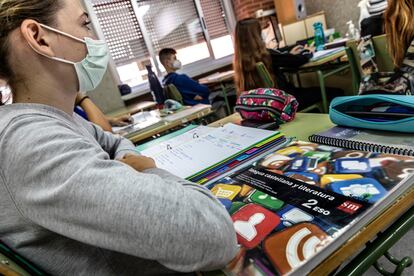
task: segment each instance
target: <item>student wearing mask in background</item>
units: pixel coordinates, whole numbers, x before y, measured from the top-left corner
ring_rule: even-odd
[[[235,37],[235,52],[233,65],[235,72],[235,81],[238,95],[244,91],[265,87],[256,69],[256,63],[263,62],[275,81],[276,88],[280,89],[295,96],[299,103],[300,108],[302,109],[321,101],[320,89],[318,87],[302,88],[295,87],[286,77],[281,68],[297,68],[308,62],[313,55],[314,47],[304,46],[299,45],[281,50],[267,49],[261,35],[261,27],[260,23],[257,19],[250,18],[239,21],[236,26]],[[333,96],[341,93],[341,89],[334,89],[328,88],[327,91],[328,96]]]
[[[159,275],[221,268],[238,253],[235,230],[230,216],[217,199],[204,187],[189,182],[157,168],[152,159],[138,155],[130,141],[102,130],[73,113],[77,91],[90,91],[97,87],[106,70],[109,58],[107,45],[102,41],[94,40],[89,27],[90,21],[79,0],[0,0],[0,79],[6,80],[13,94],[13,103],[0,107],[0,238],[2,242],[52,275]]]
[[[83,93],[78,93],[76,98],[75,107],[74,111],[79,115],[85,119],[101,127],[105,131],[112,132],[112,126],[125,126],[132,123],[132,119],[130,115],[125,115],[113,118],[105,116],[98,106],[97,106]],[[0,80],[0,103],[5,104],[12,104],[12,95],[10,89],[5,81]]]
[[[76,98],[74,111],[79,115],[85,119],[101,127],[105,131],[112,132],[112,127],[116,127],[125,126],[133,122],[131,117],[129,114],[113,118],[106,116],[101,110],[88,96],[83,93],[79,92]]]
[[[185,105],[195,105],[201,103],[206,104],[210,104],[209,97],[210,93],[208,87],[200,84],[188,76],[184,74],[180,74],[175,71],[181,69],[182,65],[180,61],[177,58],[176,54],[177,54],[176,50],[169,48],[164,48],[159,53],[159,57],[160,61],[166,70],[167,74],[163,80],[163,85],[173,84],[180,92],[182,96]]]

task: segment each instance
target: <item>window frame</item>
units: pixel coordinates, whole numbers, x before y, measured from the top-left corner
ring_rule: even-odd
[[[210,36],[205,22],[200,0],[192,0],[194,3],[207,46],[209,51],[210,57],[186,65],[179,71],[192,77],[231,64],[233,58],[233,54],[217,59],[215,57],[211,42]],[[147,49],[154,64],[155,70],[160,81],[164,75],[161,70],[162,65],[158,61],[156,52],[149,38],[149,36],[142,18],[139,16],[137,0],[129,0],[133,7],[134,13],[138,21]],[[225,21],[228,32],[233,41],[233,32],[236,23],[236,19],[233,6],[230,0],[219,0],[223,8],[226,17]],[[91,20],[93,29],[98,39],[105,40],[105,36],[101,27],[91,1],[85,0],[84,2],[88,13]],[[132,93],[121,97],[125,101],[126,101],[150,92],[149,86],[148,82],[132,87]],[[122,84],[116,64],[111,55],[110,56],[108,69],[117,84]]]

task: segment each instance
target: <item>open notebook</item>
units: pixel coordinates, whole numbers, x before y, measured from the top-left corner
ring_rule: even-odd
[[[414,158],[360,151],[345,150],[308,142],[293,142],[290,146],[276,150],[254,164],[208,186],[231,215],[244,256],[235,267],[227,267],[230,275],[240,275],[306,275],[369,222],[390,206],[393,201],[414,186]]]
[[[155,160],[158,167],[166,170],[176,175],[190,180],[196,182],[203,183],[210,180],[219,174],[230,170],[240,164],[263,152],[271,147],[279,146],[286,141],[285,137],[278,132],[245,127],[232,124],[228,124],[223,127],[215,128],[200,126],[196,128],[191,128],[186,132],[166,140],[153,144],[150,148],[141,147],[140,154],[151,157]]]
[[[340,47],[331,49],[323,50],[322,50],[315,52],[311,60],[312,61],[317,61],[326,57],[333,55],[337,53],[345,50],[345,48],[343,47]]]

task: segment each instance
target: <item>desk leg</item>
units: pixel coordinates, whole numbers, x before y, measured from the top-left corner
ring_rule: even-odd
[[[321,91],[322,103],[323,106],[322,107],[324,113],[328,113],[328,105],[326,92],[325,81],[325,76],[321,70],[317,70],[317,73],[320,87]]]
[[[223,82],[220,83],[224,98],[226,106],[227,114],[227,115],[231,115],[232,114],[228,99],[227,90]]]
[[[389,249],[414,226],[414,207],[412,207],[387,229],[383,232],[379,234],[377,238],[373,241],[368,243],[365,249],[357,256],[336,275],[341,276],[353,276],[362,275],[373,263],[377,269],[381,271],[383,275],[400,275],[404,269],[412,264],[412,260],[410,257],[406,257],[399,261],[392,257],[388,252]],[[377,261],[383,254],[393,263],[396,265],[396,270],[392,273],[386,272],[383,268],[378,265]]]

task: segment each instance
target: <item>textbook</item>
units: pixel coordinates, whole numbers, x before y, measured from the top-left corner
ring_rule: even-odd
[[[350,149],[370,151],[380,153],[384,153],[414,156],[414,142],[412,134],[408,134],[374,130],[358,129],[336,126],[324,132],[310,136],[309,141],[322,144],[341,147]]]
[[[146,131],[169,124],[178,121],[182,123],[187,123],[189,120],[202,117],[211,112],[211,105],[202,104],[198,104],[190,107],[186,106],[170,115],[164,115],[159,110],[145,111],[137,113],[132,116],[131,115],[133,123],[129,125],[121,127],[113,127],[112,129],[114,133],[124,136],[127,138],[129,138],[134,135],[141,131]]]
[[[227,267],[225,272],[230,275],[306,275],[350,238],[387,208],[399,197],[413,188],[414,178],[414,158],[402,156],[342,149],[313,143],[295,141],[286,147],[273,151],[253,164],[207,186],[231,215],[237,235],[238,242],[243,253],[241,258]]]
[[[314,53],[312,59],[311,57],[311,61],[317,61],[324,58],[332,55],[345,50],[345,47],[339,47],[337,48],[329,49],[325,50],[321,50]]]
[[[112,129],[114,133],[126,136],[130,134],[138,131],[155,127],[166,124],[167,123],[163,122],[160,116],[158,111],[144,111],[135,114],[131,116],[132,120],[133,123],[129,125],[121,127],[113,127]]]
[[[222,127],[216,128],[201,126],[196,128],[192,128],[188,131],[172,138],[162,141],[140,151],[141,154],[150,157],[154,159],[158,167],[166,170],[180,177],[185,178],[194,182],[205,183],[216,177],[237,167],[264,153],[271,148],[279,146],[286,142],[286,138],[279,132],[250,128],[232,124],[228,124]]]

